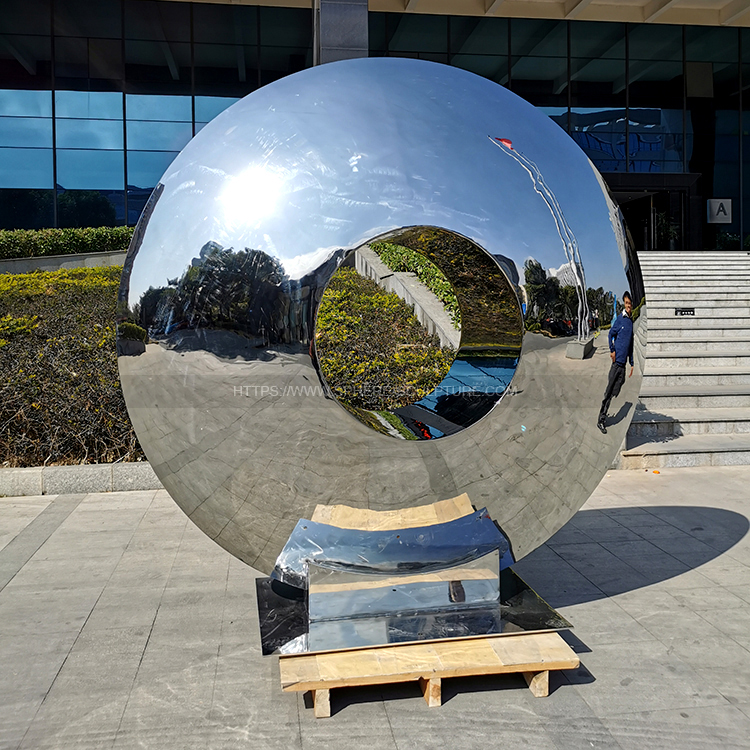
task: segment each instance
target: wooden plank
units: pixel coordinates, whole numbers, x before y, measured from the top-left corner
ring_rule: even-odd
[[[323,523],[343,528],[370,531],[380,531],[427,526],[448,522],[473,513],[474,509],[468,495],[465,493],[457,497],[426,505],[390,511],[376,511],[343,505],[317,505],[311,518],[313,522]]]
[[[431,678],[420,678],[419,681],[423,696],[429,707],[436,707],[440,706],[442,702],[441,693],[441,677],[433,677]]]
[[[555,669],[570,669],[579,666],[579,658],[557,633],[540,633],[509,636],[494,636],[478,639],[450,639],[428,643],[415,643],[392,645],[377,648],[321,653],[280,655],[280,668],[282,689],[288,691],[311,690],[352,685],[372,685],[437,677],[441,678],[521,672],[539,673]]]
[[[549,694],[549,670],[535,673],[533,672],[524,672],[523,675],[532,694],[536,697],[547,697]]]
[[[361,578],[358,582],[330,584],[311,584],[309,590],[311,594],[319,594],[351,590],[365,590],[420,583],[443,582],[475,580],[490,580],[498,578],[498,573],[489,569],[476,569],[457,567],[434,572],[414,575],[392,576],[380,578],[368,576],[368,580]]]
[[[314,714],[316,718],[328,718],[331,716],[330,701],[330,689],[318,689],[312,691]]]

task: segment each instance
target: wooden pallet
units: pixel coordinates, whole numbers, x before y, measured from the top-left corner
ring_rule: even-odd
[[[389,645],[329,652],[280,655],[281,686],[284,691],[312,691],[315,717],[330,717],[330,690],[336,688],[418,681],[428,706],[441,706],[441,680],[445,678],[513,673],[522,673],[534,696],[541,697],[549,694],[549,672],[579,667],[579,658],[556,632],[500,635]]]

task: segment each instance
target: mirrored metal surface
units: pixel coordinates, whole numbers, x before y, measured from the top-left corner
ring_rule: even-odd
[[[405,609],[396,613],[331,620],[307,621],[304,601],[300,597],[300,591],[288,598],[290,588],[283,594],[272,589],[280,584],[268,578],[257,580],[262,651],[265,655],[273,653],[296,653],[366,647],[394,643],[462,637],[569,629],[572,625],[542,599],[509,567],[500,572],[500,601],[482,606],[456,607],[442,612]]]
[[[308,613],[311,621],[329,620],[396,613],[406,611],[435,612],[496,604],[500,598],[500,553],[496,550],[488,554],[453,567],[431,572],[395,575],[377,575],[345,571],[310,563],[308,569]]]
[[[286,584],[301,588],[308,588],[308,567],[310,563],[343,572],[384,575],[436,571],[474,560],[496,550],[500,551],[502,568],[513,563],[508,542],[490,518],[485,508],[476,512],[442,524],[382,531],[365,531],[357,529],[347,529],[303,519],[299,521],[279,556],[271,575]]]
[[[352,60],[305,70],[256,91],[218,116],[188,144],[164,175],[150,213],[142,218],[123,273],[119,319],[141,327],[121,326],[121,339],[146,337],[145,344],[118,347],[122,385],[135,430],[160,480],[191,519],[218,543],[246,562],[268,573],[300,518],[309,518],[316,504],[344,503],[379,510],[418,505],[467,492],[476,507],[486,507],[508,537],[517,560],[543,542],[576,512],[602,477],[623,441],[640,387],[645,320],[640,274],[618,211],[589,160],[556,124],[504,88],[456,68],[396,58]],[[445,274],[475,247],[495,259],[487,271],[467,276],[465,290],[478,311],[501,288],[512,291],[523,314],[523,330],[510,384],[497,366],[474,362],[469,327],[462,319],[460,368],[450,374],[466,391],[427,394],[423,403],[406,406],[399,418],[413,435],[424,425],[423,441],[381,432],[347,412],[322,376],[313,342],[318,305],[333,273],[356,249],[385,237],[407,246],[419,231],[452,238],[437,262]],[[597,417],[611,366],[606,328],[618,312],[625,289],[632,291],[634,311],[635,369],[611,404],[606,434],[597,430]],[[502,384],[502,399],[480,391],[477,371]],[[435,246],[421,238],[418,251],[437,258]],[[483,318],[495,325],[497,309]],[[459,279],[449,277],[459,297]]]

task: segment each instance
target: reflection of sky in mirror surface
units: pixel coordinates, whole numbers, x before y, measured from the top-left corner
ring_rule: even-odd
[[[535,191],[528,174],[493,145],[487,136],[511,139],[515,148],[536,163],[558,199],[580,246],[588,285],[621,292],[625,274],[606,265],[617,245],[602,191],[584,154],[558,126],[521,99],[493,83],[454,68],[413,60],[380,58],[349,61],[306,70],[259,90],[220,115],[191,142],[164,175],[165,190],[145,233],[148,263],[135,262],[131,279],[131,305],[147,287],[181,275],[209,239],[228,247],[260,249],[282,260],[288,273],[297,277],[314,269],[331,249],[354,247],[382,232],[419,223],[447,228],[469,237],[490,252],[514,258],[523,279],[522,260],[533,255],[545,268],[561,266],[567,259],[548,207]]]
[[[432,411],[436,410],[437,403],[439,398],[453,394],[474,392],[491,394],[500,396],[509,385],[517,365],[517,359],[505,358],[484,359],[475,358],[457,359],[452,363],[449,373],[433,391],[416,403]]]

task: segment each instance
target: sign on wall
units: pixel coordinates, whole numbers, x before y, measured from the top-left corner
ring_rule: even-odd
[[[708,199],[707,204],[707,221],[711,224],[728,224],[732,223],[732,199]]]

